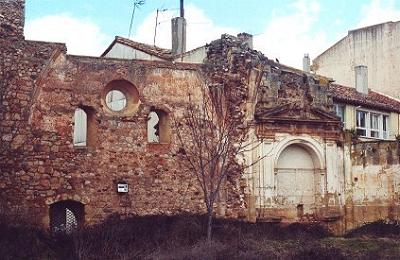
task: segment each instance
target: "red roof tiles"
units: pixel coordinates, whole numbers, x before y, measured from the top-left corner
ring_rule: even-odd
[[[369,108],[373,108],[386,111],[396,112],[400,113],[400,100],[398,100],[371,90],[369,90],[368,95],[360,93],[354,88],[344,86],[335,84],[330,84],[329,89],[332,93],[333,100],[349,104],[358,105],[363,106]]]
[[[117,36],[116,36],[114,41],[111,44],[104,52],[101,56],[102,57],[106,55],[116,43],[120,43],[122,44],[133,48],[144,52],[151,55],[167,60],[171,60],[174,58],[170,49],[164,49],[159,47],[146,44],[138,42],[125,38]]]

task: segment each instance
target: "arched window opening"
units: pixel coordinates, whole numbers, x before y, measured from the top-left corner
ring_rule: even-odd
[[[83,225],[84,219],[84,206],[82,203],[70,200],[62,201],[54,203],[50,206],[49,216],[50,218],[50,229],[54,232],[61,232],[70,233]]]
[[[82,109],[78,107],[75,111],[74,118],[74,127],[73,144],[76,146],[86,146],[87,144],[87,116],[86,112]]]
[[[97,138],[97,122],[95,119],[95,112],[92,108],[88,107],[82,107],[76,109],[74,115],[74,121],[73,142],[74,146],[80,147],[93,146],[96,144]]]
[[[165,112],[161,110],[154,110],[149,113],[148,120],[147,128],[148,138],[148,142],[153,143],[169,143],[170,141],[170,130],[168,114]]]
[[[285,148],[280,155],[277,164],[277,168],[275,169],[277,196],[278,203],[296,205],[309,205],[315,202],[316,181],[315,176],[315,166],[311,153],[300,145],[293,144]],[[303,211],[303,206],[298,207],[298,212]]]
[[[148,130],[147,128],[148,134],[148,142],[152,142],[157,143],[159,142],[159,118],[156,112],[152,111],[151,111],[148,118]]]

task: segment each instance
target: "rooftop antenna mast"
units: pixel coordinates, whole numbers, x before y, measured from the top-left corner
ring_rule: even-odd
[[[131,35],[131,33],[133,22],[134,16],[136,8],[140,9],[139,8],[139,7],[145,4],[145,0],[135,0],[134,2],[132,14],[130,24],[128,36],[129,39]]]
[[[156,38],[157,31],[158,21],[158,17],[160,12],[164,12],[168,10],[169,9],[157,9],[156,16],[156,20],[154,34],[153,42],[153,46],[155,46]]]

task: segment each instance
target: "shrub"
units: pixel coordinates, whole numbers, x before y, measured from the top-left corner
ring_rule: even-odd
[[[379,220],[381,221],[370,222],[372,223],[367,223],[360,227],[352,230],[345,235],[345,237],[350,238],[360,237],[381,238],[385,237],[392,238],[400,238],[400,223],[397,221],[389,221]]]

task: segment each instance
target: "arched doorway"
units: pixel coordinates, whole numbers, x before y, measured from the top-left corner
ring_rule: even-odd
[[[70,233],[77,228],[83,225],[84,219],[84,205],[80,202],[69,200],[61,201],[51,204],[49,213],[50,221],[50,230],[57,232],[63,232]]]
[[[277,204],[285,206],[290,206],[294,205],[297,209],[302,211],[305,205],[309,206],[315,204],[315,196],[317,187],[316,183],[318,182],[316,179],[315,169],[318,167],[313,157],[312,151],[299,144],[291,144],[284,149],[279,156],[276,164],[275,173],[276,199]]]

